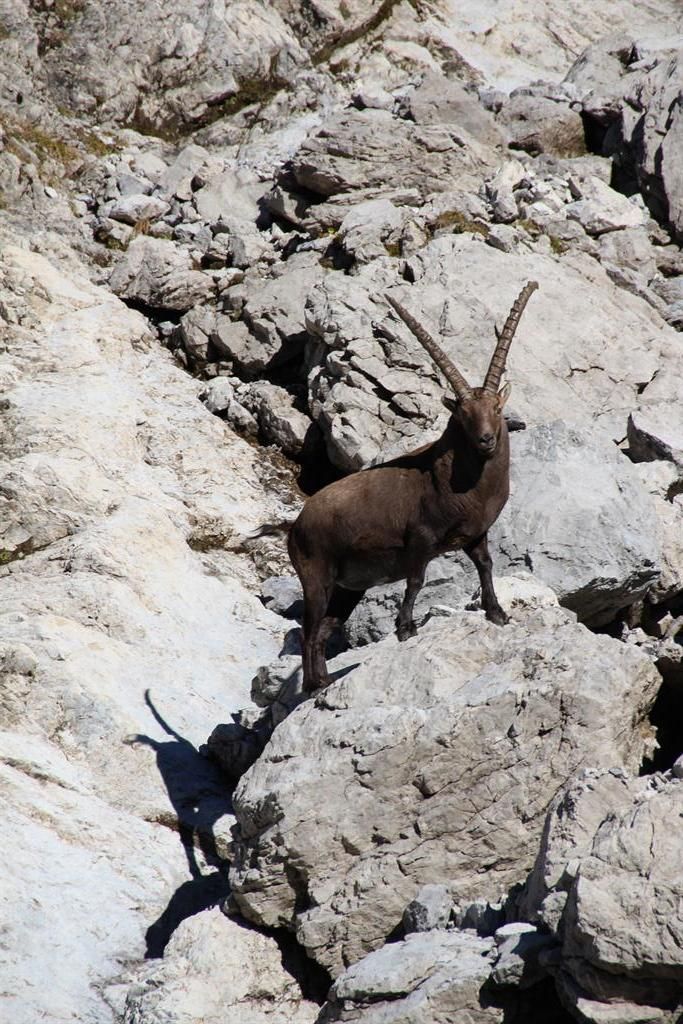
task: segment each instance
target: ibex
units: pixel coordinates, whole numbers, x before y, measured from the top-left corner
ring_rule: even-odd
[[[505,505],[509,494],[509,438],[503,410],[511,385],[499,388],[509,348],[527,301],[538,285],[530,281],[519,294],[500,333],[482,388],[472,388],[424,327],[390,294],[384,296],[440,368],[456,395],[442,400],[452,414],[442,435],[434,442],[393,460],[355,473],[327,486],[309,498],[289,533],[288,552],[302,584],[304,596],[303,648],[303,687],[307,693],[329,683],[324,649],[332,629],[345,622],[368,588],[405,579],[408,583],[396,622],[398,639],[402,641],[416,634],[412,611],[430,560],[448,550],[463,549],[477,568],[486,618],[502,626],[509,620],[497,600],[493,584],[487,533]]]

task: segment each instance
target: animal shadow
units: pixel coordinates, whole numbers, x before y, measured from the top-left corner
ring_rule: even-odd
[[[145,744],[155,752],[157,767],[165,785],[174,813],[173,827],[177,827],[191,878],[176,890],[163,913],[150,927],[146,934],[147,949],[146,958],[162,957],[166,946],[176,928],[186,918],[217,904],[229,895],[228,862],[218,853],[214,831],[214,823],[232,809],[232,802],[223,777],[215,765],[200,753],[189,740],[183,737],[167,723],[153,703],[149,689],[145,693],[145,701],[154,718],[170,739],[160,741],[141,733],[126,739],[127,744]],[[216,870],[204,873],[197,856],[198,848],[203,856],[204,863]]]

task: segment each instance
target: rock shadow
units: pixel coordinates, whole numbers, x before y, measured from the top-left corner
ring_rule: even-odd
[[[146,933],[146,959],[163,957],[166,946],[176,928],[186,918],[216,905],[229,895],[228,862],[218,853],[214,831],[215,821],[232,811],[231,794],[218,768],[166,722],[152,701],[150,691],[145,690],[145,701],[154,718],[170,739],[160,741],[141,733],[125,739],[128,744],[143,744],[155,751],[157,767],[164,783],[174,814],[170,823],[172,828],[176,828],[186,857],[191,878],[177,889],[163,912]],[[216,869],[204,874],[197,856],[199,848],[206,864]]]

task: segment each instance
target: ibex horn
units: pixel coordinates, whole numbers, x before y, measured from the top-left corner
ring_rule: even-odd
[[[471,387],[446,354],[418,320],[397,300],[385,292],[385,299],[409,328],[447,379],[459,400],[463,401],[471,397],[472,391]]]
[[[501,378],[504,371],[508,352],[522,314],[531,295],[538,287],[538,282],[531,281],[526,284],[513,304],[505,324],[498,338],[497,345],[489,365],[483,386],[484,390],[496,393],[499,387]]]

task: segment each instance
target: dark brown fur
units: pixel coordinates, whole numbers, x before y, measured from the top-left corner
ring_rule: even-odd
[[[444,433],[436,442],[386,464],[359,472],[328,486],[310,498],[289,533],[289,554],[304,589],[304,687],[308,692],[329,682],[324,657],[325,644],[333,628],[346,620],[369,587],[407,579],[407,588],[397,621],[397,634],[401,641],[416,633],[412,609],[430,560],[448,550],[463,548],[477,567],[482,587],[482,602],[488,618],[501,625],[508,621],[495,596],[486,534],[507,501],[509,490],[509,442],[502,407],[506,395],[476,397],[452,414]],[[484,451],[476,438],[493,434],[496,443],[493,452]]]
[[[509,384],[497,392],[507,350],[528,297],[537,285],[530,283],[517,300],[499,340],[484,387],[471,389],[436,344],[400,305],[390,300],[450,380],[458,399],[443,399],[452,414],[444,432],[437,441],[390,462],[358,472],[328,486],[309,498],[289,533],[288,550],[304,591],[303,656],[304,690],[310,692],[330,682],[325,661],[325,644],[334,627],[346,621],[369,587],[406,579],[407,586],[396,624],[399,641],[416,634],[412,611],[430,560],[449,550],[463,549],[476,565],[481,584],[482,604],[488,619],[503,626],[508,620],[495,595],[487,535],[507,501],[509,492],[509,438],[502,410],[510,390]]]

